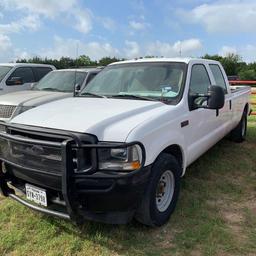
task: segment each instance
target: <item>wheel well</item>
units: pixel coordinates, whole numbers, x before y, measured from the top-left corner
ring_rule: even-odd
[[[182,168],[183,168],[183,154],[181,149],[179,145],[171,145],[169,146],[161,152],[173,155],[177,160]]]
[[[248,115],[249,109],[248,110],[249,106],[249,105],[250,104],[246,103],[244,110]]]

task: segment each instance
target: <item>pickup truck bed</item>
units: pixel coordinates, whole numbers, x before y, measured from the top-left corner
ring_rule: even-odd
[[[245,93],[249,94],[247,93],[251,91],[251,87],[249,86],[243,86],[239,85],[241,86],[230,86],[231,93],[240,92],[247,92]]]

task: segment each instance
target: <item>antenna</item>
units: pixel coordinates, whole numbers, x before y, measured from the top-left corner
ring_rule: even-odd
[[[181,58],[182,54],[182,42],[180,41],[179,47],[180,45],[179,55]]]
[[[77,65],[75,65],[75,70],[74,85],[74,97],[75,97],[77,92],[76,91],[77,82],[76,84],[77,75]],[[78,53],[79,45],[77,41],[76,50],[76,62],[78,58]]]

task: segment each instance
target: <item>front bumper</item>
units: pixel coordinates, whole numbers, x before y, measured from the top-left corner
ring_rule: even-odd
[[[86,173],[75,173],[72,163],[72,147],[80,148],[84,147],[93,149],[91,153],[93,158],[95,155],[94,149],[98,147],[125,147],[129,145],[125,143],[120,145],[112,144],[101,146],[94,140],[91,144],[83,144],[83,135],[80,136],[68,133],[64,135],[68,138],[64,140],[60,143],[62,158],[61,173],[55,173],[40,171],[20,165],[1,156],[0,157],[1,166],[0,167],[0,191],[4,196],[8,196],[29,207],[40,212],[72,220],[76,222],[81,222],[85,219],[114,224],[120,224],[129,222],[141,201],[142,197],[147,185],[151,170],[151,166],[143,167],[140,169],[129,173],[119,174],[107,171],[103,172],[97,170],[97,165],[92,160],[92,168]],[[38,206],[15,194],[18,190],[25,194],[25,184],[28,183],[46,189],[49,203],[47,208]],[[0,138],[4,138],[17,141],[21,139],[9,134],[0,133]],[[31,138],[22,138],[23,142],[32,144],[39,141]],[[52,142],[43,141],[42,144],[52,145]],[[142,157],[145,159],[145,152]],[[42,129],[39,134],[42,134]]]

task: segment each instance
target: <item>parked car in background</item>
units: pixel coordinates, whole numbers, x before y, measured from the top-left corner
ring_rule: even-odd
[[[235,81],[240,80],[239,76],[237,75],[229,75],[231,76],[226,76],[228,77],[228,81]]]
[[[0,95],[16,91],[26,90],[30,89],[31,84],[37,82],[48,73],[56,69],[53,65],[40,64],[18,63],[0,63]]]
[[[0,96],[0,121],[6,122],[15,116],[27,110],[42,104],[56,100],[64,98],[73,96],[75,84],[78,89],[83,89],[89,81],[90,81],[99,73],[101,69],[94,68],[92,69],[68,69],[58,70],[52,71],[42,78],[37,84],[33,85],[32,90],[26,90],[10,93]]]
[[[183,58],[171,59],[160,58],[158,59],[142,59],[115,63],[108,66],[83,89],[77,97],[64,99],[45,104],[15,117],[7,124],[3,124],[5,130],[0,133],[0,189],[2,193],[35,210],[80,222],[85,219],[117,224],[129,222],[134,216],[141,223],[151,226],[160,226],[167,222],[174,210],[179,196],[181,177],[185,174],[186,168],[226,135],[230,134],[231,139],[236,142],[242,142],[246,137],[247,117],[250,109],[249,102],[250,87],[230,87],[224,70],[220,63],[212,60]],[[14,188],[24,193],[23,197],[16,194]],[[220,157],[215,161],[221,161]]]

